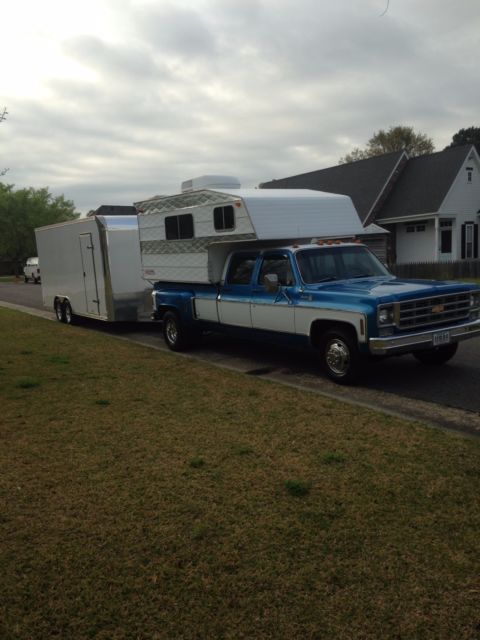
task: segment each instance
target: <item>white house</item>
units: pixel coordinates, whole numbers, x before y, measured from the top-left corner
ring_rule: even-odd
[[[357,209],[365,226],[375,223],[390,231],[389,238],[388,260],[392,263],[430,262],[479,258],[480,173],[480,157],[474,145],[469,144],[410,159],[404,150],[262,184],[261,188],[305,188],[322,190],[349,195]]]

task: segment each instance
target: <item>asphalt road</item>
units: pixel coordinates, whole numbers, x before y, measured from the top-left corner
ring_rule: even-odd
[[[480,340],[473,340],[460,344],[457,354],[451,362],[439,367],[427,367],[419,363],[411,356],[396,357],[366,366],[362,383],[353,388],[340,387],[329,381],[321,372],[315,351],[281,348],[268,344],[232,339],[217,335],[210,335],[205,337],[201,346],[190,352],[189,356],[247,373],[319,392],[334,397],[401,414],[435,425],[480,435]],[[92,329],[108,332],[161,350],[165,350],[160,328],[156,323],[142,326],[125,324],[113,325],[89,320],[84,325]],[[42,309],[41,286],[21,282],[15,283],[0,283],[0,300],[37,309]]]

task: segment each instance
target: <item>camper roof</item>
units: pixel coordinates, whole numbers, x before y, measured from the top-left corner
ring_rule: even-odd
[[[224,190],[202,190],[170,196],[155,197],[135,204],[141,215],[147,215],[151,213],[168,213],[175,210],[191,208],[200,205],[208,205],[217,206],[235,202],[243,202],[255,231],[257,239],[280,239],[302,237],[311,237],[323,235],[334,236],[354,235],[363,231],[362,223],[349,196],[304,189],[245,189],[241,188],[230,191]]]

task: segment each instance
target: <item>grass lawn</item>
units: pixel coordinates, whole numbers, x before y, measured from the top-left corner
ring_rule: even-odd
[[[0,638],[13,639],[282,639],[478,639],[480,635],[480,443],[302,392],[93,333],[0,308]]]

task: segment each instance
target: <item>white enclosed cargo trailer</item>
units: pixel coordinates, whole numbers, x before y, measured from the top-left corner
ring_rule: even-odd
[[[142,277],[137,215],[95,215],[94,216],[35,229],[39,259],[42,265],[42,292],[44,306],[55,310],[58,319],[70,324],[77,315],[107,321],[131,321],[148,320],[151,312],[151,287]]]

